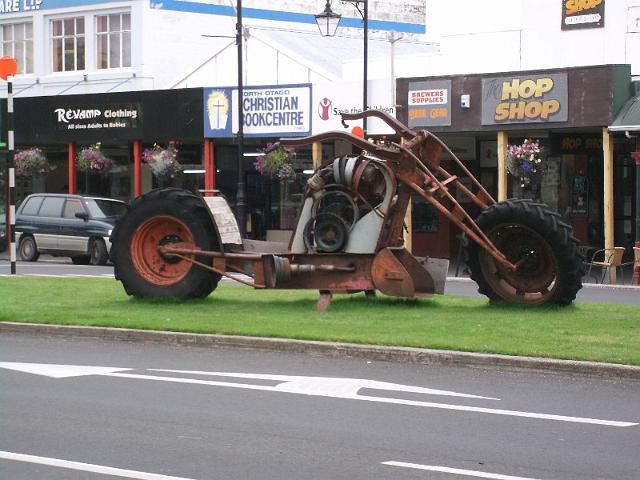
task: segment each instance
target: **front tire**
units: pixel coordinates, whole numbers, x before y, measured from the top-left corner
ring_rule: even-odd
[[[175,298],[182,299],[207,297],[217,286],[220,275],[198,266],[186,260],[160,254],[157,248],[170,243],[186,242],[208,252],[218,248],[217,236],[202,199],[187,191],[172,188],[154,190],[133,201],[130,212],[114,227],[111,238],[111,255],[116,279],[120,280],[129,295],[145,298]],[[212,263],[211,257],[195,256],[195,260],[208,265]]]
[[[99,266],[106,265],[109,257],[105,243],[103,239],[98,238],[92,240],[90,244],[90,264],[95,266]]]
[[[21,260],[29,262],[33,262],[37,261],[40,255],[34,237],[30,236],[23,236],[20,242],[19,249],[19,253]]]
[[[478,226],[511,263],[519,265],[515,272],[510,271],[474,242],[467,239],[466,258],[471,277],[479,286],[478,291],[494,302],[504,301],[517,304],[536,305],[550,304],[563,306],[571,303],[582,286],[583,258],[578,249],[578,240],[574,238],[571,226],[563,222],[560,215],[552,211],[544,204],[525,199],[511,199],[493,205],[483,211],[477,220]]]

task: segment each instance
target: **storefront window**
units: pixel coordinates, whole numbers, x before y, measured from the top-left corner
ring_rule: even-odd
[[[23,23],[2,25],[2,55],[10,56],[16,59],[18,68],[17,74],[29,74],[33,73],[33,24],[30,22]]]
[[[413,196],[412,199],[413,204],[411,212],[412,220],[412,228],[414,233],[438,233],[440,226],[440,217],[436,208],[418,196]]]
[[[96,60],[98,69],[106,69],[126,67],[131,67],[131,18],[129,13],[123,13],[119,14],[113,14],[96,16]]]
[[[54,72],[61,72],[85,70],[85,28],[83,17],[78,17],[51,21],[52,39],[52,67]]]

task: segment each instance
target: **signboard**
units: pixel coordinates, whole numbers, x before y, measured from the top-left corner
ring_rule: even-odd
[[[604,17],[605,13],[605,0],[561,0],[562,4],[562,17],[561,30],[568,30],[604,27],[605,23]]]
[[[308,136],[311,131],[311,84],[301,85],[282,85],[263,87],[251,87],[243,89],[243,106],[244,120],[243,131],[245,136],[269,137],[288,136]],[[211,138],[232,137],[238,132],[238,115],[236,114],[238,106],[238,92],[236,88],[210,88],[204,90],[204,136]]]
[[[482,79],[482,125],[561,122],[566,122],[568,118],[568,85],[566,73],[554,73],[523,76],[513,76]]]
[[[349,121],[346,131],[341,119],[341,113],[361,113],[363,104],[362,91],[363,85],[361,81],[350,81],[348,82],[333,82],[314,84],[312,109],[313,123],[312,128],[313,134],[317,134],[332,131],[345,131],[351,133],[355,127],[362,128],[362,121]],[[370,108],[383,111],[395,118],[396,110],[393,100],[391,84],[389,80],[377,79],[368,81],[368,96]],[[368,118],[367,123],[367,135],[385,135],[394,134],[393,130],[382,121],[376,118]]]
[[[408,127],[451,126],[451,103],[450,99],[451,85],[451,80],[436,80],[432,81],[409,82],[408,91]]]
[[[601,155],[603,150],[603,140],[601,136],[584,134],[565,134],[561,135],[552,135],[551,140],[552,149],[555,153],[562,154],[596,154]]]
[[[58,131],[116,130],[123,129],[136,129],[141,126],[142,118],[142,109],[140,104],[113,104],[103,105],[54,106],[52,113],[56,127]]]
[[[213,196],[215,197],[203,197],[204,200],[214,218],[221,241],[224,244],[242,244],[241,234],[240,236],[239,228],[234,215],[225,199],[222,197]]]

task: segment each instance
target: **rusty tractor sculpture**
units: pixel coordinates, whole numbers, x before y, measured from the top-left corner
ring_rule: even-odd
[[[211,192],[204,196],[173,188],[154,190],[132,201],[130,211],[115,228],[112,235],[112,255],[116,278],[121,281],[127,293],[137,297],[199,298],[209,296],[223,275],[258,289],[316,289],[320,291],[318,310],[326,309],[334,292],[380,292],[391,296],[410,297],[443,293],[448,262],[432,258],[418,259],[404,248],[403,232],[405,215],[412,195],[421,197],[461,229],[466,240],[466,260],[471,277],[479,285],[479,292],[495,302],[566,305],[572,302],[581,286],[583,260],[570,226],[545,205],[528,199],[512,199],[497,203],[456,156],[439,138],[425,130],[415,132],[383,112],[372,110],[357,114],[344,114],[342,122],[375,116],[388,124],[402,139],[402,143],[374,144],[339,130],[305,138],[281,139],[282,145],[295,147],[325,140],[345,140],[362,152],[338,158],[318,169],[307,183],[295,229],[288,244],[242,239],[235,219],[224,197]],[[481,210],[475,221],[456,199],[464,196]],[[449,154],[452,174],[443,167],[440,160],[443,150]],[[449,190],[453,185],[456,190],[455,198]],[[460,182],[463,175],[471,181]]]

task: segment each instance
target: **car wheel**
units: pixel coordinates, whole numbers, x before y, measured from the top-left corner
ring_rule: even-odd
[[[23,237],[20,242],[19,249],[19,253],[21,260],[31,262],[37,261],[40,255],[35,240],[32,236]]]
[[[83,255],[81,256],[77,256],[71,257],[71,260],[74,265],[85,265],[89,264],[91,258],[87,255]]]
[[[91,242],[90,249],[90,263],[93,265],[105,265],[108,259],[108,255],[105,243],[102,239],[95,239]]]

